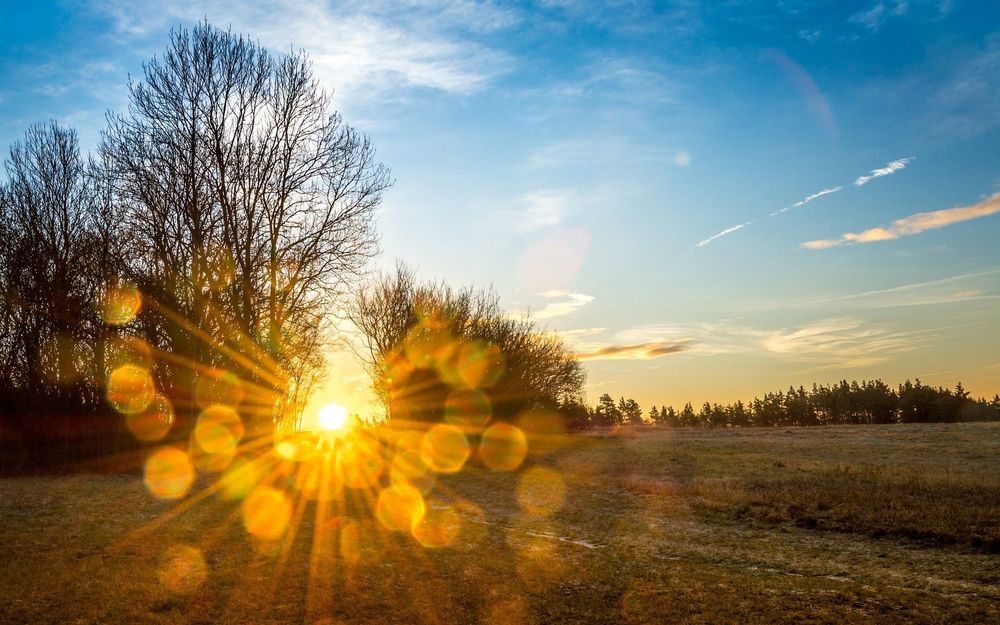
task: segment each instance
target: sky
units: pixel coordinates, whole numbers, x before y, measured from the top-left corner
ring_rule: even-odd
[[[188,2],[99,1],[4,3],[0,7],[0,145],[10,145],[33,123],[53,119],[76,128],[85,149],[96,147],[106,111],[127,107],[127,81],[141,76],[141,63],[164,49],[171,29],[204,20],[254,37],[274,52],[304,49],[346,121],[367,133],[396,180],[378,214],[382,251],[376,270],[403,259],[425,277],[494,288],[512,312],[530,311],[541,327],[560,334],[585,363],[589,401],[604,393],[635,398],[642,406],[744,400],[768,391],[847,379],[920,380],[950,387],[960,381],[977,396],[1000,392],[1000,19],[1000,4],[974,1],[749,2],[590,3],[567,1],[508,4],[463,1],[341,2],[306,0]],[[348,354],[332,352],[330,374],[317,402],[337,401],[360,413],[368,410],[367,380]]]

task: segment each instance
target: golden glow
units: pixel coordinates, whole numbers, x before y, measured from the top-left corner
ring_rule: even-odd
[[[221,479],[222,495],[225,499],[241,499],[247,496],[261,478],[260,468],[254,463],[238,457],[229,467]]]
[[[481,341],[470,341],[460,347],[456,358],[459,377],[464,384],[473,388],[489,388],[495,385],[502,376],[505,369],[505,359],[503,353],[497,346]]]
[[[116,326],[124,325],[133,320],[140,310],[142,303],[142,295],[136,288],[128,286],[106,288],[100,310],[101,317],[105,324]]]
[[[518,425],[525,434],[530,448],[533,452],[547,453],[556,448],[564,439],[566,432],[562,417],[557,413],[546,410],[532,410],[523,414],[518,420]]]
[[[517,498],[521,508],[531,515],[549,516],[556,512],[564,503],[567,491],[565,482],[561,475],[555,471],[541,466],[537,466],[528,470],[523,476],[517,487]]]
[[[426,510],[426,505],[420,492],[413,487],[403,484],[394,484],[380,492],[376,506],[376,516],[380,523],[389,530],[403,532],[410,532],[414,526],[422,520]]]
[[[470,454],[469,444],[463,432],[456,426],[444,424],[439,424],[432,427],[423,437],[420,448],[421,458],[426,465],[438,473],[455,473],[463,467]]]
[[[237,407],[244,398],[244,390],[241,382],[237,376],[232,372],[220,369],[212,369],[198,374],[194,388],[195,400],[199,407],[206,408],[214,404],[220,404],[232,407]]]
[[[512,425],[501,423],[488,428],[483,434],[479,449],[479,457],[488,468],[496,470],[512,471],[518,468],[526,456],[528,448],[526,437],[520,429]]]
[[[235,446],[223,448],[216,452],[207,452],[203,448],[196,444],[192,444],[189,453],[196,470],[203,472],[218,473],[225,471],[235,459],[237,450]]]
[[[434,483],[434,474],[424,462],[419,452],[411,449],[396,454],[392,461],[391,474],[392,482],[406,484],[416,488],[426,494],[432,487]]]
[[[271,541],[280,538],[286,530],[292,515],[292,505],[285,493],[275,488],[266,486],[259,486],[246,497],[243,505],[242,512],[244,525],[249,533],[260,539]]]
[[[448,422],[463,428],[467,431],[477,431],[483,428],[491,417],[492,411],[491,403],[487,395],[481,391],[474,389],[459,389],[448,396],[445,406],[445,418]]]
[[[118,411],[127,415],[139,413],[145,410],[151,402],[155,393],[155,389],[151,374],[148,369],[132,364],[125,364],[113,370],[107,384],[106,396],[110,404]]]
[[[439,397],[442,421],[428,423],[419,402],[411,403],[414,422],[394,415],[393,424],[361,425],[341,403],[333,402],[305,411],[307,427],[292,431],[279,428],[272,435],[255,438],[249,424],[272,410],[273,397],[263,395],[257,383],[219,366],[194,365],[187,377],[165,378],[163,391],[153,382],[162,356],[137,337],[113,338],[103,342],[99,361],[109,374],[96,373],[95,380],[103,382],[109,403],[122,413],[129,430],[139,441],[159,441],[174,433],[174,420],[182,415],[196,415],[188,441],[155,450],[145,462],[144,481],[150,493],[160,499],[181,500],[175,510],[185,510],[212,494],[234,507],[255,551],[274,560],[280,574],[299,528],[310,528],[314,543],[309,575],[321,579],[337,561],[344,567],[380,562],[404,539],[414,548],[472,550],[485,539],[484,526],[493,523],[482,509],[452,491],[443,475],[463,471],[474,453],[479,464],[494,471],[517,471],[523,467],[529,451],[554,449],[564,432],[558,414],[541,411],[523,413],[515,423],[494,421],[495,385],[506,367],[501,354],[491,343],[456,340],[433,317],[426,317],[392,362],[394,379],[404,379],[423,365],[434,368],[449,389]],[[566,500],[566,485],[562,475],[552,468],[534,467],[516,478],[518,543],[531,543],[516,549],[514,568],[526,580],[549,583],[557,566],[545,561],[556,557],[551,537],[538,535]],[[176,545],[164,553],[156,570],[162,588],[170,594],[188,594],[204,587],[210,573],[203,553],[191,545]],[[197,477],[215,474],[212,485],[198,493],[190,494]],[[240,363],[228,360],[226,366],[242,372]],[[351,397],[338,388],[336,398]]]
[[[115,337],[101,341],[98,347],[99,361],[103,361],[104,371],[95,371],[96,376],[95,381],[103,383],[107,382],[106,375],[116,369],[129,364],[150,370],[153,365],[153,357],[152,348],[143,340],[136,337],[127,336],[125,337]]]
[[[190,458],[186,452],[174,447],[163,447],[155,452],[146,460],[144,474],[144,482],[151,493],[155,496],[162,499],[177,499],[186,495],[194,479],[194,468]]]
[[[345,429],[348,424],[348,416],[346,408],[336,403],[330,403],[320,409],[318,418],[320,427],[324,430],[329,431],[337,431]]]
[[[203,451],[209,454],[221,454],[234,449],[243,435],[244,429],[241,419],[233,408],[220,404],[214,404],[205,409],[198,418],[194,432],[195,440]]]
[[[343,558],[350,564],[355,564],[361,559],[361,536],[359,524],[356,521],[348,519],[343,525],[340,532],[340,552]]]
[[[348,487],[357,489],[371,487],[377,483],[384,471],[385,462],[382,458],[380,447],[376,441],[361,438],[351,441],[350,445],[339,454],[339,463],[343,478],[343,483]]]
[[[144,441],[154,441],[162,439],[174,424],[174,411],[168,399],[161,394],[157,394],[144,411],[126,415],[126,424],[128,428],[137,439]]]
[[[413,536],[422,546],[430,548],[441,548],[451,545],[459,534],[462,524],[462,519],[452,506],[435,506],[427,508],[425,513],[412,527]]]
[[[298,446],[293,440],[282,440],[275,445],[275,452],[281,457],[287,460],[291,460],[295,458],[298,452]]]
[[[207,567],[203,556],[200,550],[189,545],[173,545],[167,549],[161,557],[158,572],[159,581],[170,593],[179,594],[189,594],[202,585],[207,577]]]

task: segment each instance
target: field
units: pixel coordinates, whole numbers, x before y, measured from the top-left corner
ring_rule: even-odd
[[[445,548],[427,549],[407,534],[385,532],[360,501],[320,515],[306,502],[283,540],[265,544],[246,535],[237,502],[211,496],[181,507],[152,498],[137,475],[84,475],[0,480],[0,623],[466,623],[997,623],[1000,613],[1000,423],[697,431],[644,430],[586,434],[562,439],[552,449],[530,456],[519,472],[505,473],[474,466],[440,480],[427,500],[452,504],[458,531]]]

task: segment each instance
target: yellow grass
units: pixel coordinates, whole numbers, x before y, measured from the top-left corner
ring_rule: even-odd
[[[138,476],[91,475],[0,480],[0,623],[610,623],[983,623],[1000,621],[1000,558],[995,555],[1000,497],[1000,423],[726,431],[647,431],[569,437],[552,451],[533,456],[517,474],[471,468],[439,479],[427,502],[451,503],[458,512],[458,533],[449,547],[428,549],[406,534],[385,532],[364,501],[351,501],[328,518],[316,516],[313,502],[293,514],[293,525],[277,544],[250,537],[240,519],[240,504],[210,496],[171,515],[176,504],[153,499]]]

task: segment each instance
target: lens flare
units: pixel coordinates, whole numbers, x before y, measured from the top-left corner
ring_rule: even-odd
[[[372,487],[378,482],[384,471],[385,463],[380,453],[377,441],[356,440],[347,448],[341,451],[338,457],[340,469],[342,474],[344,483],[347,487],[356,489]]]
[[[275,453],[282,458],[289,460],[295,459],[298,454],[298,446],[294,440],[281,440],[274,445]]]
[[[98,350],[98,361],[102,362],[106,371],[112,371],[124,365],[130,364],[149,369],[153,366],[153,350],[147,342],[137,337],[127,336],[125,337],[114,337],[100,342]],[[105,378],[106,372],[97,371],[97,378],[103,382]]]
[[[518,425],[526,435],[532,453],[547,453],[552,451],[565,441],[566,432],[564,422],[560,414],[547,410],[530,410],[521,415],[518,421]]]
[[[245,499],[242,510],[244,526],[250,534],[263,540],[270,541],[276,540],[284,534],[292,515],[292,506],[287,496],[281,491],[275,488],[267,486],[258,486]]]
[[[434,486],[434,475],[424,462],[419,452],[415,450],[407,450],[396,454],[393,458],[390,473],[392,483],[406,484],[426,493]]]
[[[128,428],[137,439],[144,441],[154,441],[162,439],[170,429],[174,421],[174,411],[168,399],[161,394],[157,394],[144,411],[126,415],[126,424]]]
[[[505,357],[498,346],[481,341],[471,341],[461,346],[458,352],[456,360],[458,375],[463,383],[472,388],[489,388],[495,385],[503,375],[505,368]]]
[[[564,503],[567,490],[565,482],[561,475],[555,471],[541,466],[537,466],[528,470],[523,476],[516,490],[518,504],[529,514],[541,516],[549,516],[556,512]]]
[[[361,535],[360,528],[357,522],[352,520],[347,520],[342,526],[340,532],[340,552],[342,557],[350,564],[357,564],[361,558]]]
[[[486,394],[476,389],[459,389],[448,396],[445,405],[445,420],[454,425],[463,427],[467,430],[478,431],[491,419],[492,409],[490,401]]]
[[[163,447],[156,451],[146,460],[144,474],[144,482],[151,493],[155,496],[162,499],[177,499],[186,495],[194,479],[194,468],[190,458],[186,452],[174,447]]]
[[[411,329],[403,343],[403,349],[407,360],[416,367],[429,369],[445,366],[455,348],[455,344],[445,327],[445,323],[433,315],[428,315],[421,322]]]
[[[200,549],[187,545],[173,545],[167,549],[161,557],[157,573],[160,583],[170,592],[176,594],[189,594],[202,585],[207,578],[207,567]]]
[[[456,426],[445,424],[438,424],[431,428],[423,437],[420,451],[423,462],[430,468],[439,473],[455,473],[463,467],[470,454],[470,447],[468,441],[462,431]]]
[[[214,452],[207,452],[201,446],[196,443],[192,443],[189,450],[189,454],[194,465],[197,471],[203,472],[218,473],[225,471],[231,464],[235,460],[237,451],[236,446],[226,447]]]
[[[422,518],[413,525],[412,532],[415,539],[423,546],[429,548],[440,548],[451,545],[461,530],[462,519],[452,506],[428,506]]]
[[[224,453],[235,448],[244,433],[243,423],[236,411],[229,407],[221,404],[215,404],[207,408],[199,415],[194,432],[195,440],[203,451],[210,454],[219,454]]]
[[[348,425],[348,417],[347,410],[342,406],[335,403],[330,403],[319,410],[319,424],[322,429],[329,431],[337,431],[342,430]]]
[[[425,503],[420,492],[413,487],[403,484],[394,484],[382,490],[379,495],[376,506],[376,516],[380,523],[389,530],[409,533],[415,525],[420,522],[426,511]]]
[[[126,415],[139,413],[145,410],[154,398],[155,388],[150,372],[145,368],[131,364],[125,364],[115,369],[111,374],[107,382],[106,396],[109,403],[118,411]]]
[[[331,480],[330,461],[329,456],[321,456],[317,462],[304,463],[299,466],[294,473],[290,487],[296,490],[302,497],[323,502],[341,498],[344,494],[339,480]]]
[[[237,375],[232,372],[220,369],[212,369],[198,374],[194,388],[195,400],[199,407],[206,408],[214,404],[220,404],[233,407],[238,406],[244,397],[244,390],[241,382]]]
[[[111,287],[105,290],[100,312],[102,320],[108,325],[119,326],[125,325],[133,320],[140,310],[142,303],[142,295],[136,288],[129,286],[121,286],[117,287]]]
[[[505,423],[501,423],[488,428],[483,434],[479,449],[479,457],[488,468],[495,470],[512,471],[518,468],[526,456],[528,449],[527,441],[523,432],[517,427]]]
[[[220,484],[222,488],[222,498],[230,500],[243,499],[260,482],[261,472],[256,463],[240,458],[236,458],[229,467],[221,479]]]

